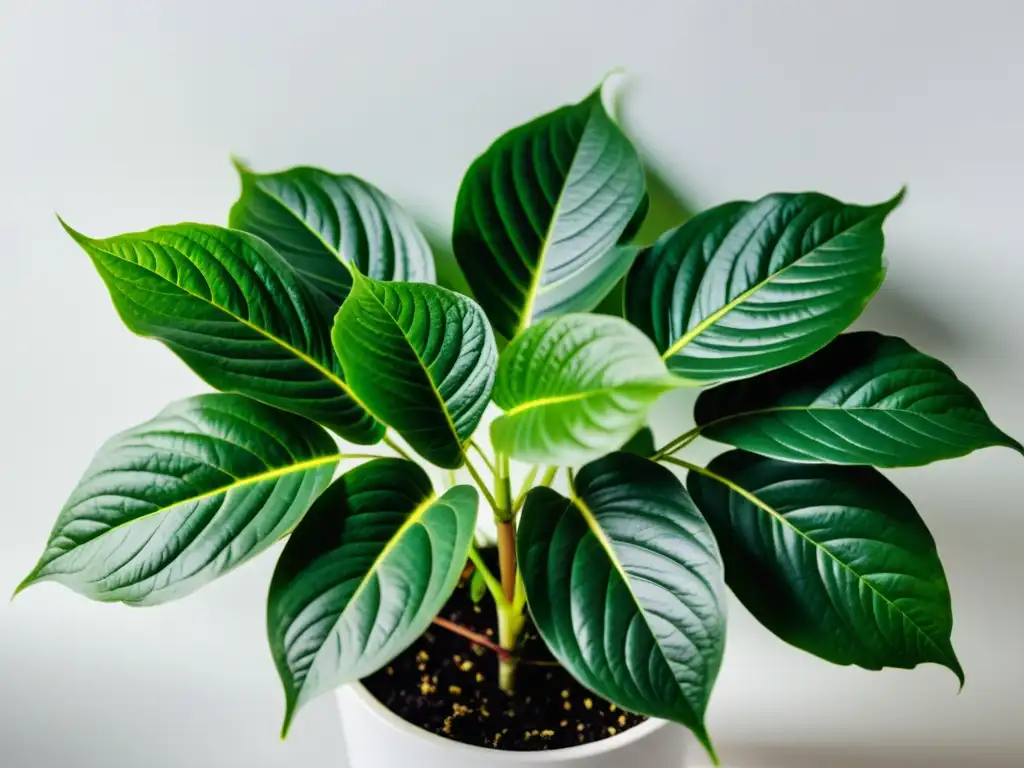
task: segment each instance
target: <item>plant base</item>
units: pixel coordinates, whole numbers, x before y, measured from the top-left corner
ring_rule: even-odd
[[[446,630],[434,627],[388,667],[363,681],[366,688],[391,711],[410,723],[447,738],[477,746],[508,750],[549,750],[596,742],[626,731],[646,721],[642,716],[626,713],[584,689],[564,670],[555,664],[543,644],[527,626],[521,661],[515,670],[516,696],[508,696],[500,687],[498,655]],[[460,586],[441,615],[482,634],[493,632],[496,625],[492,601],[486,600],[474,607],[465,588]]]

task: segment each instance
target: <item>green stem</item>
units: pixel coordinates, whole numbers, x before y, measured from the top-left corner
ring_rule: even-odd
[[[509,473],[509,458],[499,453],[496,458],[495,488],[494,495],[496,501],[495,512],[497,528],[501,586],[506,605],[498,604],[498,624],[499,646],[510,652],[508,656],[499,659],[499,688],[509,694],[514,693],[517,660],[514,654],[519,635],[525,622],[525,617],[521,610],[517,611],[514,606],[519,576],[516,558],[516,529]]]
[[[400,456],[407,460],[412,460],[411,456],[388,435],[384,435],[383,442]]]
[[[465,457],[465,466],[472,477],[479,490],[483,495],[496,515],[498,514],[498,504],[495,498],[488,489],[487,484],[476,468],[475,469],[467,454]]]
[[[549,466],[545,471],[537,485],[546,487],[552,484],[560,469],[558,466]]]
[[[469,552],[469,558],[476,568],[481,574],[488,589],[496,603],[499,611],[512,606],[506,598],[500,581],[494,576],[493,572],[489,569],[474,545]]]
[[[653,461],[658,461],[692,443],[700,434],[702,426],[697,426],[674,439],[659,450],[651,457]]]
[[[496,469],[495,465],[486,454],[478,443],[471,439],[467,444],[475,450],[488,468],[492,474],[496,473]]]
[[[521,508],[525,501],[526,495],[532,487],[537,474],[539,470],[538,466],[534,465],[530,469],[517,495],[513,504],[513,514],[517,514]]]

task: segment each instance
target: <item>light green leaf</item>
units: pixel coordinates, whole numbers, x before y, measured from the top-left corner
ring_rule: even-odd
[[[469,586],[471,599],[474,604],[479,604],[483,598],[487,591],[487,584],[482,572],[478,569],[474,569],[471,578]]]
[[[99,452],[60,513],[39,563],[18,589],[51,579],[95,600],[151,605],[179,598],[254,557],[273,544],[295,524],[330,479],[341,457],[331,437],[314,423],[237,395],[209,394],[171,404],[154,419],[113,437]]]
[[[713,750],[704,725],[705,710],[721,663],[725,634],[725,598],[721,564],[712,533],[678,480],[667,469],[633,454],[615,453],[585,466],[578,474],[572,500],[548,488],[535,488],[528,493],[520,523],[517,547],[530,610],[540,634],[558,661],[583,685],[630,711],[679,722],[691,729],[709,750]]]
[[[230,226],[257,235],[266,241],[305,278],[329,297],[337,307],[347,294],[351,285],[350,266],[373,279],[434,283],[435,269],[430,247],[412,219],[396,202],[371,184],[351,175],[336,175],[316,168],[298,167],[277,173],[257,174],[236,162],[242,184],[242,193],[230,212]]]
[[[312,419],[354,443],[371,444],[381,440],[385,429],[366,412],[345,382],[330,343],[330,323],[312,289],[266,243],[249,234],[208,225],[182,224],[94,240],[65,227],[93,260],[124,323],[136,334],[161,340],[211,386],[224,391],[236,392]]]
[[[456,588],[472,543],[478,504],[477,491],[469,486],[453,486],[438,500],[424,471],[413,462],[390,458],[373,460],[341,476],[320,497],[291,536],[277,564],[268,596],[268,631],[271,650],[286,692],[285,734],[298,708],[337,686],[359,680],[386,665],[422,635]]]
[[[385,283],[357,276],[351,292],[338,313],[333,332],[334,344],[350,385],[375,416],[396,430],[423,457],[441,468],[457,468],[464,462],[464,446],[478,425],[489,400],[497,358],[493,335],[482,310],[471,299],[437,286],[406,283]]]
[[[725,384],[702,393],[695,406],[695,418],[704,436],[751,451],[787,460],[871,465],[885,467],[911,466],[961,456],[980,448],[999,445],[1021,450],[1020,444],[994,426],[976,396],[946,365],[918,351],[903,340],[870,332],[843,334],[822,350],[798,364],[746,380]]]
[[[690,471],[687,487],[714,531],[724,558],[727,582],[740,600],[766,627],[788,643],[835,663],[875,669],[886,667],[911,668],[931,661],[950,668],[963,684],[963,672],[951,644],[952,617],[950,594],[932,536],[909,500],[875,469],[789,463],[734,450],[715,459],[706,470]]]
[[[634,148],[606,112],[598,89],[582,102],[550,112],[504,134],[472,164],[463,181],[457,198],[453,236],[454,253],[477,299],[481,303],[496,330],[510,339],[537,319],[557,313],[592,309],[629,266],[633,252],[615,247],[636,228],[646,209],[643,168]]]
[[[600,315],[572,314],[542,321],[520,334],[501,354],[493,398],[506,413],[492,423],[491,436],[497,451],[526,462],[565,465],[581,464],[620,447],[644,425],[650,407],[664,392],[686,384],[670,375],[650,340],[622,319]]]
[[[886,203],[868,207],[846,204],[818,193],[772,194],[756,202],[729,202],[698,215],[642,251],[634,263],[626,283],[626,317],[652,338],[672,371],[694,380],[713,381],[745,377],[793,363],[820,349],[853,322],[881,284],[884,276],[882,223],[900,202],[902,193]]]

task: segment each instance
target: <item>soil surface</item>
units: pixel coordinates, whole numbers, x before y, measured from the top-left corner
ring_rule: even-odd
[[[602,740],[642,723],[647,718],[627,712],[586,690],[555,662],[531,625],[526,626],[519,654],[516,695],[510,697],[497,686],[497,654],[460,636],[435,625],[390,665],[361,682],[383,704],[406,721],[440,735],[472,745],[507,750],[533,751],[563,748]],[[496,616],[493,602],[487,594],[478,605],[473,605],[465,579],[439,616],[491,638],[496,637]]]

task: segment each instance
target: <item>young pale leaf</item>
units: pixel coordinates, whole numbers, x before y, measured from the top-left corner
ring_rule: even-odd
[[[631,230],[635,230],[646,209],[643,168],[634,148],[605,111],[600,88],[582,102],[558,109],[506,133],[472,164],[461,185],[456,205],[453,235],[453,251],[475,295],[488,314],[495,329],[509,339],[536,320],[551,314],[593,309],[628,267],[634,254],[630,249],[615,248]]]
[[[963,455],[980,448],[1000,445],[1022,450],[1020,444],[995,427],[972,391],[943,363],[918,351],[902,340],[869,331],[842,335],[809,358],[794,365],[747,380],[725,384],[702,393],[695,406],[695,419],[706,437],[764,455],[788,460],[895,467],[919,465]]]
[[[356,444],[371,444],[382,440],[385,428],[367,413],[345,382],[330,342],[330,319],[324,314],[320,298],[270,246],[250,234],[208,225],[182,224],[94,240],[65,227],[93,260],[124,323],[136,334],[161,340],[210,385],[218,389],[243,394],[266,403],[310,418]]]
[[[952,617],[950,594],[932,536],[909,500],[874,468],[792,464],[733,450],[715,459],[706,470],[689,472],[688,488],[714,531],[724,559],[727,582],[740,600],[766,627],[788,643],[835,663],[877,669],[885,667],[911,668],[931,661],[951,669],[963,684],[963,672],[951,644]]]
[[[374,186],[354,176],[332,174],[316,168],[298,167],[272,174],[257,174],[236,163],[242,182],[241,196],[230,211],[230,227],[256,234],[266,241],[305,278],[329,297],[337,307],[347,294],[351,285],[350,265],[366,276],[381,280],[434,283],[435,279],[434,263],[430,247],[412,219],[397,203]]]
[[[210,394],[173,403],[155,418],[112,438],[98,453],[58,517],[43,556],[18,591],[36,582],[53,579],[94,600],[153,605],[181,597],[246,561],[273,544],[295,524],[330,479],[341,457],[331,437],[314,423],[238,395]]]
[[[756,202],[730,202],[698,215],[641,252],[627,277],[626,290],[626,317],[652,338],[672,371],[695,380],[714,381],[745,377],[793,363],[820,349],[854,321],[883,281],[883,221],[902,199],[902,193],[886,203],[866,207],[847,204],[816,193],[772,194]]]
[[[471,299],[437,286],[406,283],[385,283],[357,276],[351,292],[338,312],[333,331],[333,341],[350,386],[377,417],[400,433],[414,450],[429,461],[443,468],[457,468],[464,462],[464,446],[476,428],[488,403],[495,374],[497,353],[493,335],[483,312]]]
[[[725,597],[721,563],[712,533],[677,478],[664,467],[632,454],[614,453],[584,467],[577,476],[572,500],[548,488],[534,488],[527,496],[519,528],[517,548],[530,610],[539,632],[556,658],[580,683],[630,711],[675,721],[689,727],[710,751],[712,747],[704,725],[705,709],[722,660],[725,631]]]
[[[685,383],[671,376],[650,340],[623,319],[597,315],[574,314],[543,320],[522,333],[501,353],[495,385],[494,402],[506,412],[492,423],[491,434],[496,450],[514,458],[533,463],[571,465],[583,463],[619,448],[644,425],[649,409],[661,394]]]
[[[268,598],[268,632],[271,650],[286,691],[285,734],[297,709],[334,687],[364,678],[391,661],[423,633],[454,591],[465,565],[473,538],[478,502],[476,489],[457,485],[436,499],[427,474],[414,463],[400,459],[384,458],[369,462],[341,476],[320,496],[290,538],[276,566]]]

